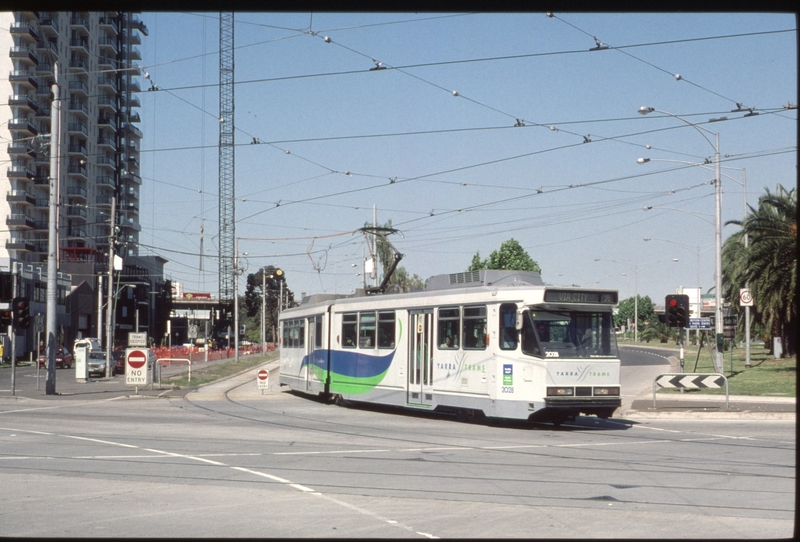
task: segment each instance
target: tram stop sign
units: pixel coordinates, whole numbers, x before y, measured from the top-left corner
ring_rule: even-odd
[[[147,351],[142,349],[131,349],[127,351],[126,360],[126,366],[125,370],[126,380],[126,385],[146,385],[148,382],[148,366],[147,368],[148,355]]]
[[[257,374],[257,383],[258,389],[265,390],[263,389],[268,389],[269,378],[269,374],[268,370],[264,369],[260,369]]]

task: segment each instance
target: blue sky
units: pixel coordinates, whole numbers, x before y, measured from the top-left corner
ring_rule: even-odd
[[[675,14],[533,13],[488,14],[386,13],[236,13],[235,18],[235,158],[236,234],[250,274],[266,264],[282,268],[294,293],[346,293],[359,286],[364,236],[354,230],[371,221],[375,205],[380,224],[390,220],[402,233],[389,238],[404,256],[401,265],[421,277],[466,270],[477,251],[484,257],[513,236],[541,266],[544,282],[619,289],[622,299],[638,291],[659,303],[679,286],[710,288],[714,280],[714,171],[700,165],[714,154],[714,133],[718,133],[723,167],[722,222],[744,216],[743,179],[746,171],[747,201],[754,206],[766,187],[797,185],[797,111],[782,107],[797,102],[797,34],[794,14],[746,13]],[[168,259],[167,274],[193,292],[218,292],[218,249],[219,21],[217,13],[144,13],[140,16],[150,31],[140,47],[149,81],[142,80],[142,145],[141,254],[158,254]],[[637,114],[644,105],[682,117],[697,127],[663,113]],[[745,118],[736,103],[760,113]],[[203,230],[203,271],[200,267],[201,226]],[[723,239],[737,229],[725,226]],[[146,92],[151,80],[160,90]]]

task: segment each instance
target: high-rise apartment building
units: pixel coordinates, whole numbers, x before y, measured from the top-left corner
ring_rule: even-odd
[[[73,289],[86,284],[98,301],[80,309],[80,330],[71,329],[63,296],[59,296],[59,324],[68,343],[75,333],[101,334],[103,291],[100,278],[108,273],[111,234],[117,238],[116,253],[125,259],[125,267],[137,266],[139,224],[140,168],[139,92],[142,72],[139,67],[141,36],[149,33],[137,14],[126,12],[62,12],[20,11],[0,13],[0,83],[7,91],[0,95],[0,213],[0,271],[24,268],[47,270],[51,177],[57,199],[58,272],[71,274]],[[43,280],[30,282],[20,281],[17,294],[33,299],[32,312],[44,312],[44,304],[36,306]],[[53,107],[52,85],[58,83],[60,109]],[[52,133],[54,109],[59,109],[58,133]],[[57,171],[51,171],[51,153],[56,153]],[[143,292],[145,301],[150,292]]]
[[[139,69],[141,34],[147,35],[147,28],[134,14],[122,12],[49,12],[21,11],[2,13],[0,40],[0,78],[7,73],[7,103],[0,106],[0,136],[6,144],[0,150],[0,159],[7,164],[0,202],[7,227],[0,236],[0,255],[13,261],[42,262],[47,258],[50,177],[58,178],[58,259],[65,262],[98,262],[108,249],[112,198],[117,202],[117,222],[123,254],[135,255],[139,231],[139,192],[140,188],[139,159],[141,132],[135,125],[139,120]],[[60,101],[60,134],[51,134],[52,84],[58,82]],[[50,152],[58,151],[58,172],[50,172]]]

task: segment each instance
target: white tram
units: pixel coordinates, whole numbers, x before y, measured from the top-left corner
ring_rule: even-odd
[[[455,414],[461,418],[481,416],[561,422],[581,414],[609,418],[620,405],[620,363],[611,313],[618,301],[617,291],[545,286],[537,272],[485,270],[430,277],[425,291],[400,294],[341,296],[319,294],[304,298],[300,306],[281,312],[280,384],[297,391],[345,401],[375,403]]]

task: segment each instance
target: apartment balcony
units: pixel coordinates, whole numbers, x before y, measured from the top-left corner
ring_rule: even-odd
[[[142,132],[135,126],[131,124],[127,123],[126,122],[123,126],[123,128],[132,136],[141,139],[143,136]]]
[[[58,48],[57,41],[51,41],[39,41],[36,46],[41,58],[42,56],[47,57],[52,61],[56,61],[58,58]]]
[[[72,58],[69,62],[69,73],[77,73],[81,74],[88,75],[89,70],[88,63],[86,60],[79,58]]]
[[[34,251],[34,244],[32,241],[22,238],[17,238],[13,237],[6,240],[5,246],[7,250],[26,251]]]
[[[68,186],[67,189],[67,196],[72,199],[80,199],[85,202],[87,198],[87,191],[85,187],[81,186]]]
[[[50,178],[46,175],[38,175],[34,177],[33,182],[35,186],[45,187],[49,188],[50,184]],[[37,207],[38,205],[38,199],[37,201]],[[47,206],[47,204],[44,205]]]
[[[8,99],[8,106],[19,107],[23,111],[32,111],[35,113],[37,113],[39,109],[39,105],[31,97],[26,94],[17,94],[13,95],[10,95]]]
[[[71,80],[73,81],[69,81],[69,89],[72,95],[81,94],[85,97],[88,97],[88,88],[85,82],[81,81]]]
[[[141,177],[136,173],[126,170],[122,170],[122,180],[132,182],[136,184],[141,185]]]
[[[9,227],[13,227],[27,229],[33,229],[35,224],[35,220],[31,217],[24,214],[11,214],[6,217],[6,223]]]
[[[34,43],[40,39],[41,39],[37,30],[27,22],[13,22],[10,27],[10,32],[12,36],[19,37],[21,40]]]
[[[33,242],[34,252],[43,253],[49,253],[49,242],[46,240],[41,240],[35,239]]]
[[[116,21],[110,17],[99,17],[99,24],[102,31],[108,32],[112,32],[115,37],[118,33],[118,29]]]
[[[97,120],[98,126],[103,127],[108,127],[115,131],[117,130],[117,125],[114,119],[109,117],[101,116]]]
[[[108,111],[115,113],[117,109],[116,100],[115,96],[99,96],[97,100],[98,105],[102,113],[101,116],[105,117],[108,113]]]
[[[131,216],[127,216],[124,212],[120,219],[119,226],[123,228],[128,228],[138,232],[141,231],[141,226],[138,222],[138,220]]]
[[[117,61],[113,56],[103,55],[101,54],[98,58],[98,66],[100,70],[108,72],[116,72],[117,65]]]
[[[7,177],[11,179],[19,179],[24,180],[31,181],[35,178],[36,174],[33,170],[25,166],[17,165],[12,165],[7,170]]]
[[[139,199],[139,191],[133,187],[129,187],[127,192],[125,193],[131,198],[137,200]]]
[[[116,82],[114,78],[106,76],[102,76],[97,78],[97,83],[100,89],[106,91],[110,91],[115,93],[117,90]]]
[[[85,228],[77,227],[66,227],[65,238],[68,239],[83,239],[87,237]]]
[[[87,219],[87,208],[78,206],[72,205],[66,207],[66,214],[68,218],[77,219]]]
[[[21,65],[39,65],[39,59],[37,54],[32,50],[25,46],[16,46],[11,48],[9,54],[10,58],[18,60]]]
[[[18,133],[24,136],[34,136],[39,134],[38,130],[35,126],[34,123],[27,119],[23,118],[13,118],[8,121],[8,129],[13,132]]]
[[[141,122],[140,114],[139,113],[134,111],[129,116],[127,121],[132,122],[136,123]]]
[[[86,34],[89,35],[89,25],[87,19],[83,17],[77,16],[70,18],[70,27],[71,31],[81,31]]]
[[[36,75],[40,77],[54,77],[55,75],[53,65],[50,61],[41,61],[36,67]],[[42,86],[47,86],[45,85],[39,85]]]
[[[68,106],[68,110],[72,113],[76,113],[78,117],[79,116],[84,118],[88,118],[89,113],[87,104],[83,102],[77,101],[70,101]]]
[[[97,141],[98,149],[104,152],[115,152],[116,148],[114,139],[107,137],[100,136]]]
[[[46,36],[58,36],[59,31],[58,26],[57,20],[48,16],[44,16],[39,19],[39,29],[42,34]]]
[[[9,82],[19,84],[27,90],[34,89],[38,89],[39,85],[35,77],[27,70],[15,70],[9,73]]]
[[[20,156],[35,157],[36,152],[32,145],[26,141],[13,141],[7,145],[7,150],[8,154],[13,155]]]
[[[96,206],[99,208],[110,208],[112,203],[112,196],[106,195],[97,195],[96,198]]]
[[[101,175],[96,178],[96,185],[101,188],[106,187],[112,189],[116,187],[113,177],[108,175]]]
[[[24,190],[11,190],[6,193],[6,198],[7,202],[22,205],[35,205],[36,201],[35,195],[31,193]]]
[[[76,164],[69,164],[67,168],[67,173],[71,176],[80,178],[84,180],[84,181],[88,180],[87,171],[86,167],[84,165]]]
[[[49,197],[39,197],[38,199],[37,197],[34,206],[34,208],[39,210],[48,209],[50,204]]]
[[[44,231],[49,230],[49,221],[47,220],[36,220],[34,226],[33,230],[36,231]]]
[[[139,97],[136,95],[132,95],[127,102],[131,107],[141,107],[141,103]]]
[[[96,165],[99,167],[112,170],[116,168],[116,163],[114,157],[106,155],[96,157]]]
[[[68,132],[72,134],[82,134],[88,138],[88,132],[87,125],[83,123],[71,122],[68,125]]]
[[[142,60],[140,50],[136,47],[128,47],[122,46],[122,53],[124,57],[129,58],[135,60]]]
[[[85,161],[88,156],[88,152],[86,146],[82,144],[69,144],[68,147],[68,155],[75,156],[75,158],[83,158]]]

